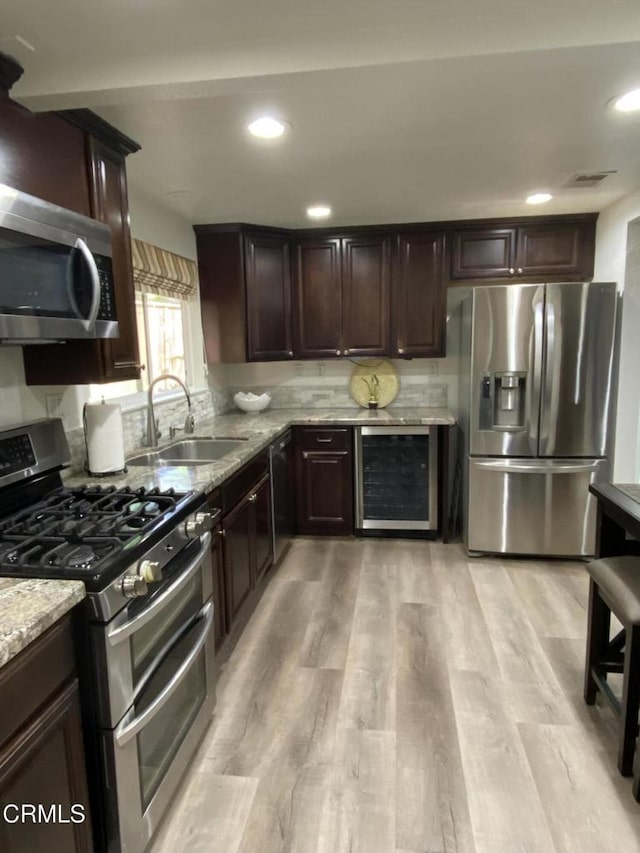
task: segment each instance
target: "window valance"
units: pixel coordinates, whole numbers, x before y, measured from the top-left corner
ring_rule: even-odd
[[[188,300],[195,294],[198,286],[197,266],[194,261],[145,242],[131,238],[134,285],[138,291]]]

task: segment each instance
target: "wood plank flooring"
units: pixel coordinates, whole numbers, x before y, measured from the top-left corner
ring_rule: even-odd
[[[214,720],[150,853],[409,853],[629,853],[640,851],[640,807],[632,798],[630,781],[616,771],[616,721],[604,702],[588,708],[581,699],[588,578],[581,563],[467,558],[461,546],[422,541],[313,539],[296,538],[220,677]]]

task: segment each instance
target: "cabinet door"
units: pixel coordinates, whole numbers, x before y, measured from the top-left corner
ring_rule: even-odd
[[[562,225],[548,225],[526,226],[518,229],[516,271],[518,275],[551,276],[555,279],[589,277],[582,272],[585,265],[584,252],[583,229],[581,223]]]
[[[315,452],[301,450],[298,460],[298,531],[307,534],[350,534],[353,530],[353,475],[351,454],[346,452],[338,453]]]
[[[251,502],[246,498],[223,519],[224,541],[224,556],[226,607],[226,629],[230,631],[234,621],[253,585],[252,559],[253,515]]]
[[[346,238],[342,240],[343,353],[352,356],[384,356],[389,354],[390,323],[389,310],[390,277],[391,269],[391,238],[387,236]]]
[[[34,113],[5,97],[0,97],[0,182],[19,190],[87,216],[91,215],[89,184],[86,166],[85,135],[81,130],[54,113]]]
[[[212,562],[213,584],[214,624],[215,647],[217,652],[227,634],[226,600],[225,589],[223,543],[222,528],[218,527],[212,531],[212,546],[211,550]]]
[[[5,853],[24,853],[28,851],[46,851],[50,853],[89,853],[93,848],[78,696],[77,679],[65,688],[23,729],[0,752],[0,813],[8,806],[7,814],[15,818],[15,809],[12,804],[41,804],[47,812],[54,806],[58,815],[70,822],[38,822],[29,820],[13,823],[0,819],[0,849]],[[70,811],[73,805],[82,806],[82,810]],[[73,823],[74,816],[78,820],[85,815],[84,822]]]
[[[450,278],[454,280],[507,277],[514,274],[515,261],[516,231],[512,228],[498,228],[485,230],[471,230],[455,232],[451,235],[451,263]]]
[[[444,237],[442,232],[416,232],[399,235],[394,285],[393,322],[395,331],[394,354],[399,356],[428,357],[445,355],[446,335],[446,290],[443,272],[443,257]]]
[[[340,252],[340,240],[331,238],[300,241],[296,247],[296,283],[297,305],[296,356],[300,358],[326,358],[339,356],[342,352],[342,310]]]
[[[115,290],[116,311],[119,328],[119,338],[99,342],[104,350],[104,380],[115,381],[140,378],[140,371],[131,250],[125,163],[124,157],[90,136],[90,166],[94,205],[93,216],[110,226],[112,241],[112,260]]]
[[[273,548],[270,480],[266,476],[254,492],[255,498],[253,502],[255,517],[255,545],[254,550],[255,560],[256,584],[273,563]]]
[[[246,235],[244,240],[247,325],[247,361],[283,360],[293,357],[292,330],[291,285],[289,241],[283,238],[253,235]]]

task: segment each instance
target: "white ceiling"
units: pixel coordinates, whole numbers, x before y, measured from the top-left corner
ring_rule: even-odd
[[[423,220],[599,210],[640,184],[640,115],[618,115],[604,107],[610,97],[640,85],[640,3],[636,0],[455,0],[269,0],[103,0],[99,5],[81,0],[25,0],[4,12],[0,49],[15,55],[27,69],[13,96],[35,109],[89,106],[142,144],[142,150],[128,159],[129,181],[141,192],[197,222],[247,221],[286,226],[306,225],[306,205],[323,201],[333,206],[335,224]],[[275,113],[291,123],[292,130],[282,141],[265,143],[249,137],[243,126],[262,111]],[[562,189],[577,171],[618,170],[597,190]],[[534,209],[524,204],[525,194],[545,188],[556,194],[551,204]],[[16,36],[32,44],[32,52]]]

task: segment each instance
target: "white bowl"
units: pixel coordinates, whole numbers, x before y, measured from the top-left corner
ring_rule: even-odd
[[[252,393],[237,392],[234,396],[234,401],[238,408],[246,412],[260,412],[267,408],[270,403],[272,398],[268,393],[264,393],[258,396]]]

